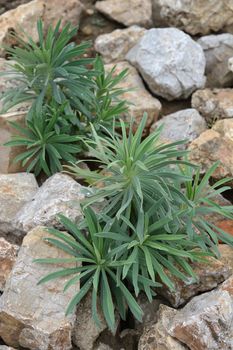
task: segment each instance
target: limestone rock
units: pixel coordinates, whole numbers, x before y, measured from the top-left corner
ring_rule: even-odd
[[[221,260],[225,265],[229,267],[232,274],[233,274],[233,247],[229,246],[226,244],[221,244],[219,245],[219,249],[221,256]]]
[[[164,125],[161,134],[161,138],[167,141],[173,142],[178,141],[184,139],[190,142],[197,138],[199,135],[207,129],[206,123],[203,117],[194,109],[186,109],[166,116],[161,119],[152,125],[151,130],[152,131],[159,127],[159,126]],[[181,145],[180,148],[185,148],[185,145]]]
[[[233,35],[228,33],[224,34],[203,36],[197,42],[202,46],[206,59],[206,65],[207,87],[231,87],[233,84],[233,73],[229,69],[228,65],[228,61],[233,55]]]
[[[19,247],[10,243],[4,239],[5,238],[0,237],[0,291],[3,291],[5,286],[6,281],[11,271],[16,260],[17,255]]]
[[[138,44],[130,50],[126,57],[139,71],[145,81],[152,92],[168,100],[172,100],[186,98],[192,94],[197,89],[204,87],[206,79],[204,75],[205,67],[205,58],[204,53],[200,45],[194,41],[191,37],[178,29],[174,28],[161,28],[157,29],[151,29],[146,32],[140,40]]]
[[[96,38],[95,43],[95,50],[102,55],[103,59],[105,63],[109,63],[123,61],[126,55],[131,48],[136,45],[139,40],[146,31],[144,28],[134,25],[125,29],[117,29],[110,33],[100,35]]]
[[[98,316],[100,320],[101,324],[101,328],[98,328],[93,319],[92,314],[92,297],[89,293],[80,303],[77,308],[75,324],[73,330],[73,341],[76,346],[81,350],[92,350],[95,342],[103,330],[107,328],[107,325],[102,312],[100,308],[98,310]]]
[[[220,289],[197,296],[190,301],[183,309],[177,311],[172,321],[168,328],[168,333],[187,345],[190,350],[228,350],[233,348],[233,329],[232,325],[233,315],[233,299],[227,290]]]
[[[49,273],[57,271],[59,267],[54,265],[37,264],[32,261],[37,258],[65,258],[70,257],[68,254],[52,246],[42,239],[50,236],[42,227],[37,227],[28,233],[24,239],[11,275],[6,284],[5,290],[0,300],[0,336],[6,344],[17,348],[20,346],[34,350],[67,350],[71,349],[71,333],[75,319],[75,315],[65,316],[65,310],[70,300],[79,289],[79,283],[71,287],[64,294],[63,290],[64,284],[69,280],[70,276],[61,278],[38,286],[37,284],[40,279]]]
[[[225,281],[231,274],[230,268],[221,261],[213,258],[208,258],[208,263],[198,263],[196,262],[192,263],[192,267],[198,279],[195,281],[190,277],[187,283],[179,279],[174,276],[170,276],[175,286],[175,291],[171,291],[168,287],[158,288],[157,292],[168,300],[172,306],[176,308],[183,304],[193,297],[201,292],[205,292],[211,290],[215,288],[221,283]]]
[[[224,28],[233,24],[233,2],[230,0],[210,0],[206,1],[200,0],[191,1],[183,0],[152,0],[153,6],[153,10],[154,24],[157,26],[173,26],[179,28],[192,35],[199,34],[203,34],[205,35],[211,32],[216,32]]]
[[[188,350],[188,348],[177,340],[168,334],[167,330],[169,326],[177,311],[165,305],[161,305],[159,311],[158,318],[158,322],[147,328],[145,330],[140,339],[138,349],[139,350]]]
[[[35,194],[31,201],[28,202],[18,213],[14,221],[15,226],[19,228],[21,231],[26,232],[35,227],[40,225],[45,226],[62,228],[62,227],[57,218],[57,214],[61,213],[74,221],[78,221],[82,216],[80,208],[80,201],[85,198],[84,187],[83,187],[69,176],[61,173],[57,173],[45,181],[44,183]]]
[[[140,0],[105,0],[103,1],[97,1],[95,5],[96,9],[100,12],[114,20],[125,25],[125,26],[138,25],[146,27],[150,26],[152,23],[152,5],[151,0],[143,0],[143,2]]]
[[[139,124],[145,111],[148,114],[147,127],[150,127],[151,124],[156,121],[159,115],[161,109],[161,105],[158,99],[154,98],[146,89],[141,78],[140,77],[135,68],[125,61],[116,64],[116,70],[114,74],[117,75],[124,69],[128,69],[128,75],[125,80],[120,83],[118,87],[131,90],[124,93],[120,98],[128,100],[129,104],[129,115],[124,118],[130,122],[131,116],[135,118],[136,124],[137,125]],[[105,65],[106,70],[109,71],[115,66],[114,64]]]
[[[36,180],[33,174],[21,173],[16,174],[0,174],[0,234],[6,236],[10,240],[14,238],[17,240],[17,238],[20,233],[15,227],[13,222],[15,217],[17,213],[27,202],[31,201],[38,188]]]
[[[198,110],[200,114],[204,117],[209,125],[211,125],[215,122],[220,119],[231,118],[233,117],[233,89],[202,89],[204,90],[199,90],[195,92],[192,96],[192,107]]]
[[[16,350],[14,348],[3,345],[0,345],[0,350]]]

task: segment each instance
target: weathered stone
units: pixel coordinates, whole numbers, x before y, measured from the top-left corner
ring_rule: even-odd
[[[139,343],[138,350],[184,350],[189,349],[184,345],[179,342],[179,341],[168,334],[167,330],[169,326],[177,311],[165,305],[161,305],[159,311],[158,318],[158,322],[151,326],[146,328],[140,339]]]
[[[228,266],[232,274],[233,274],[233,247],[230,246],[226,244],[220,244],[219,247],[219,249],[221,256],[220,260],[227,266]]]
[[[147,127],[150,127],[151,124],[156,121],[159,115],[161,109],[161,105],[158,99],[154,98],[146,89],[144,85],[142,80],[134,67],[129,64],[127,61],[116,63],[116,68],[115,73],[116,77],[123,69],[128,69],[128,75],[118,86],[119,88],[130,89],[121,96],[122,99],[128,100],[129,104],[129,112],[127,116],[125,116],[125,120],[130,121],[131,117],[135,117],[136,126],[140,123],[144,112],[146,112],[148,116],[147,121]],[[115,66],[114,64],[105,65],[106,70],[109,71]]]
[[[61,278],[38,286],[37,284],[40,279],[49,273],[56,271],[61,267],[54,265],[36,264],[33,260],[37,258],[65,258],[70,257],[67,253],[52,246],[43,239],[50,236],[42,227],[37,227],[28,233],[24,240],[19,252],[18,257],[10,276],[6,284],[5,290],[0,299],[0,336],[6,344],[17,348],[20,346],[34,350],[67,350],[71,349],[71,333],[75,319],[75,315],[65,316],[65,310],[70,300],[79,289],[79,283],[70,287],[64,294],[63,290],[64,284],[69,280],[70,276]],[[66,265],[72,267],[74,265]]]
[[[160,28],[158,29],[151,29],[146,32],[140,40],[138,44],[130,50],[126,57],[139,71],[153,93],[163,97],[168,100],[172,100],[186,98],[192,94],[192,92],[204,86],[206,80],[204,75],[205,67],[205,58],[204,53],[200,45],[193,40],[190,36],[175,28]]]
[[[220,219],[216,221],[216,226],[218,227],[224,231],[232,235],[233,235],[233,220],[225,218],[224,219]]]
[[[17,213],[27,202],[31,201],[38,188],[36,180],[33,174],[21,173],[16,174],[0,174],[0,235],[4,235],[10,240],[17,240],[17,238],[20,233],[16,228],[13,222],[15,217]]]
[[[199,90],[195,92],[192,96],[192,107],[198,110],[200,114],[204,117],[209,125],[211,125],[215,122],[220,119],[229,118],[233,118],[233,89],[205,89],[203,90]]]
[[[16,350],[14,348],[3,345],[0,345],[0,350]]]
[[[126,55],[131,48],[137,44],[139,40],[146,31],[146,29],[135,25],[125,29],[117,29],[110,33],[99,35],[95,41],[95,50],[102,55],[103,59],[105,63],[109,63],[123,61]]]
[[[193,297],[201,292],[205,292],[211,290],[215,288],[221,283],[225,281],[231,274],[230,268],[221,261],[213,258],[208,258],[208,263],[200,263],[196,262],[192,263],[192,268],[196,275],[196,282],[192,277],[188,278],[187,283],[181,280],[167,272],[174,284],[174,292],[164,285],[163,288],[158,288],[157,292],[168,300],[173,307],[177,307],[185,303]]]
[[[207,81],[206,86],[211,87],[231,87],[233,83],[233,72],[229,71],[228,62],[229,58],[233,56],[233,35],[226,33],[227,34],[211,35],[202,37],[197,41],[203,48],[206,59],[206,71]]]
[[[220,289],[194,297],[182,310],[177,311],[173,319],[168,328],[168,333],[187,345],[190,350],[230,350],[233,346],[233,299],[227,290]]]
[[[5,286],[6,281],[11,271],[16,260],[17,255],[19,247],[15,245],[11,244],[3,238],[0,237],[0,291],[3,291]]]
[[[107,328],[107,325],[100,307],[99,306],[98,312],[98,316],[101,323],[101,328],[98,327],[93,319],[92,314],[92,295],[88,294],[80,303],[77,308],[75,324],[73,330],[73,341],[76,346],[81,350],[92,350],[95,342],[103,330]]]
[[[199,34],[207,34],[211,32],[216,32],[224,28],[233,24],[233,4],[231,0],[210,0],[206,1],[200,0],[191,1],[183,0],[152,0],[153,4],[153,10],[154,24],[157,26],[173,26],[179,28],[192,35]]]
[[[151,0],[143,0],[143,2],[140,0],[105,0],[103,1],[97,1],[95,5],[96,9],[105,15],[116,21],[125,25],[125,26],[138,25],[146,27],[150,26],[152,23],[152,5]]]
[[[167,141],[173,142],[178,141],[184,139],[190,142],[197,138],[199,135],[207,129],[206,123],[203,117],[194,109],[186,109],[180,111],[173,114],[168,115],[164,117],[152,125],[151,130],[152,131],[159,127],[163,124],[163,128],[161,134],[161,138]],[[186,145],[181,145],[180,148],[185,148]]]
[[[31,201],[26,204],[18,213],[14,221],[15,226],[19,228],[22,232],[27,232],[31,229],[39,225],[45,226],[62,228],[57,217],[57,214],[61,213],[67,217],[74,221],[78,221],[82,216],[80,208],[80,201],[85,198],[84,189],[83,187],[69,176],[61,173],[57,173],[45,181],[43,185],[39,189]]]

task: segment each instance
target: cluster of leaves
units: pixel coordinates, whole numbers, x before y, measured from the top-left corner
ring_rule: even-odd
[[[35,169],[37,174],[42,168],[48,175],[60,170],[60,159],[64,162],[73,161],[71,154],[76,149],[77,135],[79,136],[79,152],[82,145],[81,136],[91,137],[91,123],[97,131],[101,130],[101,126],[108,128],[112,126],[112,120],[127,112],[127,104],[125,100],[120,101],[119,96],[125,91],[117,86],[127,73],[126,69],[117,76],[114,75],[114,67],[110,72],[106,72],[101,58],[85,58],[84,54],[90,46],[90,42],[85,42],[78,45],[70,41],[77,35],[77,28],[72,28],[69,23],[61,30],[59,21],[54,29],[50,26],[45,37],[42,21],[38,20],[37,26],[39,42],[34,41],[27,33],[23,33],[24,39],[15,33],[12,34],[14,41],[18,42],[19,46],[5,48],[12,62],[9,66],[10,70],[2,74],[12,77],[20,83],[16,88],[12,88],[3,94],[2,98],[3,106],[3,112],[7,112],[10,108],[27,102],[30,106],[26,119],[26,124],[22,136],[15,139],[7,145],[25,146],[27,150],[21,157],[17,157],[16,161],[22,161],[29,164],[27,171]],[[60,144],[69,143],[69,150],[66,146],[62,153]],[[51,114],[51,109],[56,112]],[[51,165],[51,153],[53,160]],[[17,129],[20,127],[14,124]],[[55,137],[56,143],[52,138]]]
[[[90,183],[91,195],[85,199],[83,205],[84,219],[82,223],[76,224],[61,215],[60,220],[70,235],[65,234],[53,229],[48,230],[56,238],[48,238],[48,241],[72,255],[77,264],[75,268],[64,268],[44,277],[40,283],[62,276],[74,275],[66,285],[65,289],[80,280],[81,288],[68,305],[67,313],[72,312],[77,304],[88,292],[92,292],[92,307],[93,317],[98,325],[97,301],[100,301],[104,316],[110,329],[114,330],[116,309],[125,320],[128,307],[139,321],[142,317],[142,312],[135,298],[143,291],[151,302],[155,294],[155,288],[165,284],[173,291],[174,287],[172,275],[188,282],[196,277],[191,265],[192,261],[207,262],[209,256],[218,256],[218,239],[233,246],[233,238],[208,221],[208,214],[219,214],[232,219],[233,206],[221,207],[213,202],[210,198],[227,189],[227,185],[220,189],[218,188],[230,180],[223,180],[210,187],[208,183],[210,177],[218,165],[216,163],[201,180],[199,169],[184,159],[188,152],[176,149],[179,142],[171,144],[160,144],[159,139],[161,129],[157,130],[144,139],[142,137],[147,117],[144,116],[136,132],[133,132],[133,122],[128,129],[121,121],[121,138],[115,131],[114,124],[112,132],[104,128],[105,136],[98,135],[94,127],[92,127],[93,138],[84,140],[95,161],[100,163],[100,171],[93,171],[80,168],[78,163],[67,167],[67,172]],[[102,212],[94,213],[90,206],[98,204],[102,200]],[[40,263],[58,263],[58,259],[39,259]]]

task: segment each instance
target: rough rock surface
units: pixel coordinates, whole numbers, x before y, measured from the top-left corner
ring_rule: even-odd
[[[10,243],[3,238],[0,237],[0,291],[3,291],[5,286],[6,281],[11,271],[16,260],[17,255],[19,247]]]
[[[4,235],[10,240],[14,238],[17,239],[17,237],[20,233],[15,227],[13,222],[16,215],[19,210],[27,203],[31,201],[38,188],[36,180],[33,174],[21,173],[16,174],[0,174],[0,235]]]
[[[188,349],[187,347],[174,338],[168,334],[167,330],[169,326],[177,311],[165,305],[161,305],[159,311],[158,318],[158,322],[151,326],[146,328],[140,339],[138,349],[139,350],[184,350]]]
[[[15,226],[24,232],[27,232],[31,229],[39,225],[46,226],[53,226],[62,228],[57,218],[57,214],[61,213],[74,221],[80,219],[82,216],[80,209],[80,202],[85,196],[82,190],[84,188],[69,176],[61,173],[57,173],[48,179],[39,189],[31,201],[26,204],[18,213],[15,219]]]
[[[199,90],[195,92],[192,96],[192,107],[198,110],[200,114],[204,117],[209,125],[211,125],[215,122],[220,119],[229,118],[233,118],[233,89],[202,89],[204,90]]]
[[[42,265],[34,263],[33,260],[37,258],[68,258],[68,254],[48,244],[43,238],[50,236],[42,227],[37,227],[28,233],[24,240],[17,259],[9,279],[6,284],[5,290],[0,300],[0,336],[6,344],[17,348],[20,346],[34,350],[38,349],[43,350],[67,350],[71,349],[71,331],[74,324],[75,316],[65,317],[65,310],[70,300],[79,289],[79,283],[71,287],[64,294],[63,289],[64,283],[68,281],[70,277],[62,277],[59,281],[55,280],[38,286],[37,284],[40,279],[49,273],[58,270],[59,266],[49,265]]]
[[[102,312],[100,308],[98,310],[98,316],[101,323],[101,328],[98,328],[93,319],[92,314],[92,297],[89,293],[80,303],[77,308],[75,324],[73,330],[73,341],[76,346],[81,350],[92,350],[94,344],[96,340],[99,336],[107,327],[107,325]]]
[[[194,296],[201,292],[205,292],[214,289],[221,283],[225,281],[231,274],[230,268],[221,261],[213,258],[209,258],[209,263],[192,263],[192,267],[198,279],[195,282],[191,277],[187,283],[179,279],[174,276],[170,276],[175,286],[175,291],[171,291],[165,286],[162,288],[158,288],[157,292],[168,300],[172,306],[176,308],[183,304],[189,300]]]
[[[153,10],[154,24],[157,26],[161,25],[177,27],[193,35],[198,34],[207,34],[211,32],[216,32],[224,28],[233,24],[233,4],[231,0],[210,0],[206,1],[200,0],[191,1],[183,0],[152,0],[153,4]]]
[[[105,0],[103,1],[97,1],[95,5],[96,9],[105,15],[116,21],[125,25],[125,26],[138,25],[146,27],[150,26],[152,23],[152,5],[151,0],[143,0],[143,2],[140,0]]]
[[[219,249],[221,256],[221,261],[227,266],[228,266],[232,274],[233,274],[233,248],[229,246],[226,244],[221,244],[219,245]]]
[[[148,116],[147,123],[147,127],[150,127],[151,124],[157,120],[161,109],[161,103],[147,91],[144,85],[142,80],[134,67],[129,64],[127,61],[116,63],[116,68],[114,75],[118,75],[123,69],[128,69],[128,76],[119,84],[119,88],[132,89],[124,93],[121,98],[126,100],[130,103],[128,116],[124,116],[126,120],[130,122],[131,116],[134,117],[137,125],[139,124],[142,118],[144,112],[146,112]],[[115,66],[115,64],[109,64],[104,66],[108,72]]]
[[[102,56],[105,63],[110,63],[124,60],[126,55],[131,48],[137,44],[139,40],[143,35],[146,31],[146,29],[135,25],[125,29],[117,29],[110,33],[100,35],[96,38],[95,43],[95,50]]]
[[[159,127],[159,126],[164,125],[161,134],[161,138],[167,141],[172,142],[178,141],[184,139],[190,142],[197,138],[199,135],[207,129],[207,125],[204,119],[197,110],[193,109],[185,109],[172,114],[166,116],[161,119],[152,125],[151,130],[152,131]],[[185,148],[185,145],[181,145],[180,148]]]
[[[207,81],[206,85],[209,87],[231,87],[233,83],[233,73],[229,69],[228,65],[228,61],[233,55],[233,35],[228,33],[224,34],[203,36],[197,42],[202,46],[206,59],[206,71]]]
[[[0,350],[16,350],[14,348],[3,345],[0,345]]]
[[[174,28],[160,28],[158,29],[151,29],[146,32],[140,40],[138,44],[130,50],[126,57],[139,71],[153,93],[163,97],[168,100],[172,100],[186,98],[192,94],[192,92],[205,86],[205,79],[204,73],[206,64],[204,53],[200,45],[194,41],[191,37],[178,29]]]

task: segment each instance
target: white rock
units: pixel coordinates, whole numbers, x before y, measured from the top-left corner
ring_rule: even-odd
[[[175,28],[164,28],[160,29],[150,29],[145,33],[137,45],[130,50],[126,57],[139,71],[153,93],[163,97],[168,100],[172,100],[186,98],[199,88],[204,87],[206,79],[204,75],[205,67],[205,57],[201,46],[193,40],[190,36]]]
[[[5,238],[0,237],[0,291],[3,291],[5,286],[6,281],[9,276],[10,273],[16,260],[17,255],[19,247],[16,245],[10,243],[4,239]]]

